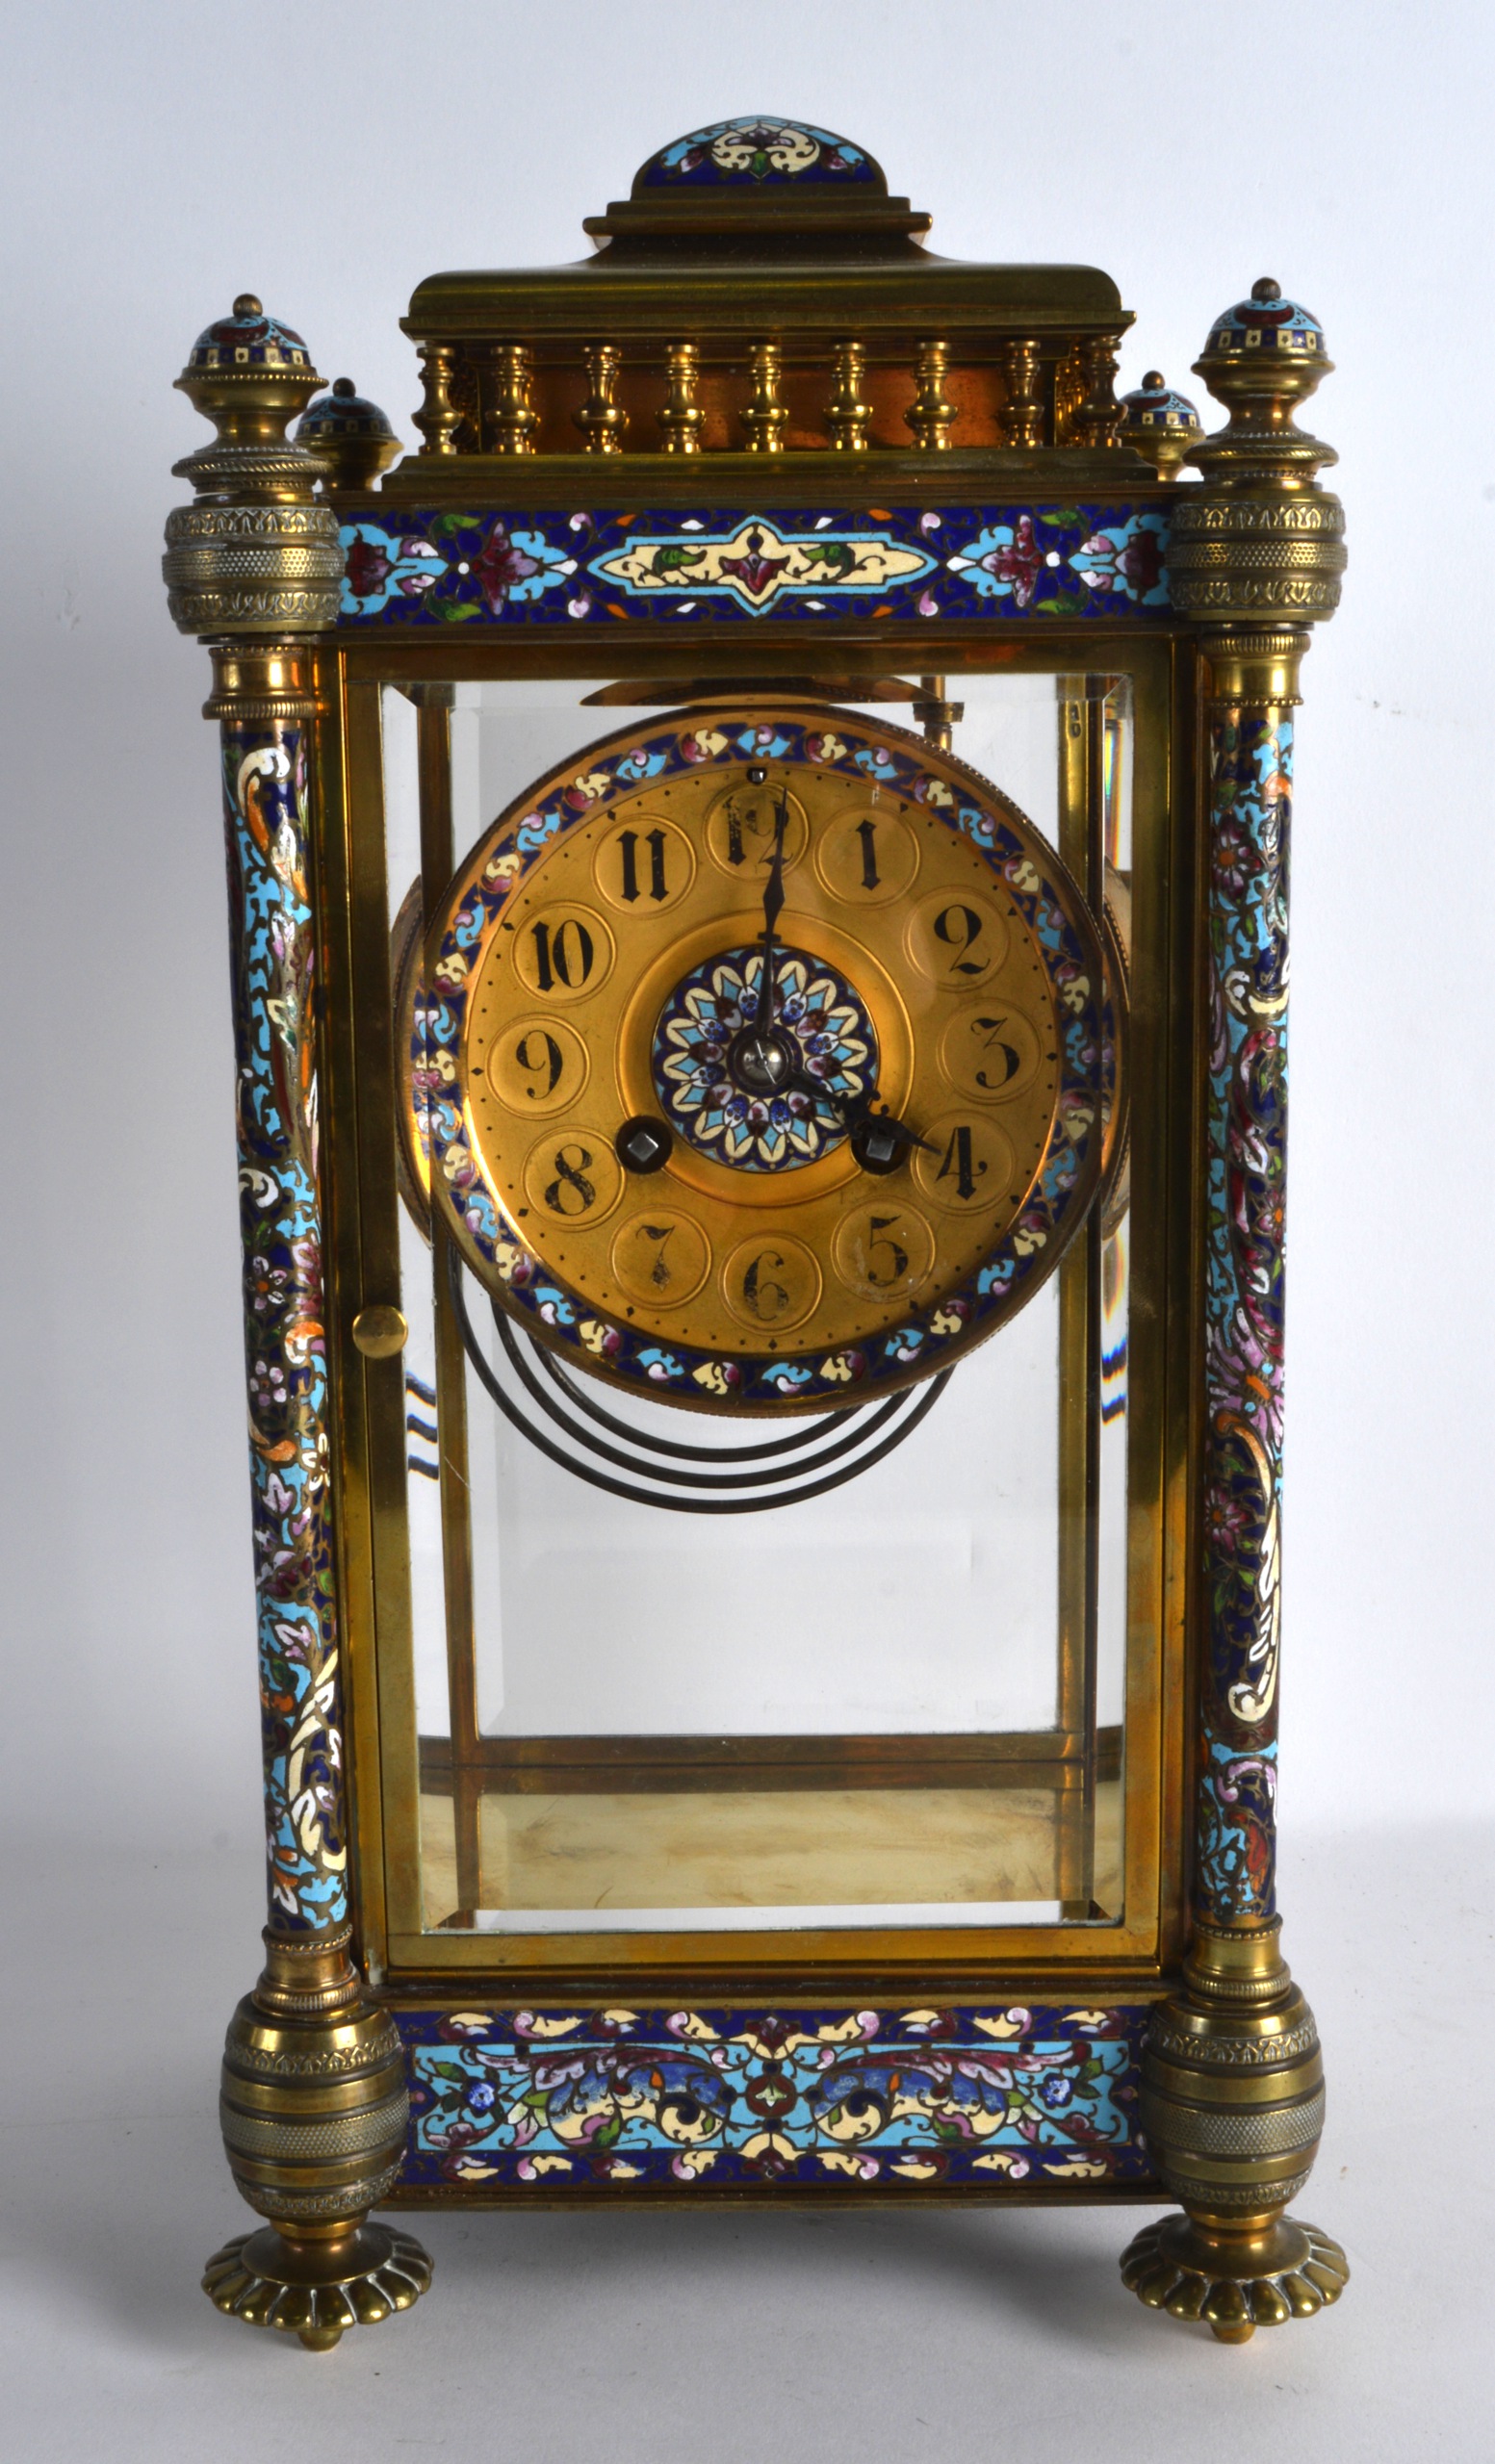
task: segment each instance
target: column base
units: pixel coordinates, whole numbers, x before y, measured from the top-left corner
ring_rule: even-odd
[[[1185,2212],[1143,2228],[1122,2257],[1122,2279],[1147,2303],[1183,2321],[1204,2320],[1223,2342],[1245,2342],[1257,2326],[1312,2314],[1337,2298],[1350,2275],[1344,2253],[1328,2237],[1284,2213],[1305,2186],[1322,2131],[1325,2104],[1323,2066],[1314,2018],[1280,1956],[1277,1919],[1227,1928],[1199,1921],[1184,1964],[1180,1989],[1153,2010],[1142,2054],[1138,2114],[1143,2136],[1162,2185]]]
[[[1165,2218],[1141,2229],[1121,2261],[1122,2281],[1146,2304],[1182,2321],[1204,2321],[1222,2343],[1245,2343],[1258,2326],[1282,2323],[1291,2317],[1308,2317],[1337,2299],[1349,2278],[1349,2265],[1339,2246],[1316,2228],[1286,2217],[1250,2221],[1197,2219],[1186,2214]]]
[[[310,2350],[331,2349],[347,2327],[377,2324],[396,2311],[409,2309],[429,2285],[433,2268],[424,2248],[412,2236],[367,2222],[350,2232],[334,2230],[326,2239],[289,2239],[271,2225],[231,2241],[209,2261],[201,2285],[219,2310],[250,2323],[295,2333]]]
[[[225,2148],[238,2189],[267,2223],[228,2244],[209,2262],[202,2287],[224,2314],[296,2334],[312,2349],[328,2349],[348,2326],[375,2323],[411,2305],[429,2286],[432,2263],[413,2237],[366,2220],[400,2177],[409,2114],[402,2044],[389,2014],[367,2001],[347,1954],[349,1938],[346,1927],[320,1938],[266,1935],[268,1963],[254,1992],[241,2003],[227,2031],[221,2082],[220,2118]]]

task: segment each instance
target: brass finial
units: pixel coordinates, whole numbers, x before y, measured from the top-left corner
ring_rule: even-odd
[[[1210,478],[1232,484],[1269,479],[1287,488],[1310,484],[1318,470],[1338,460],[1335,450],[1296,427],[1295,411],[1333,368],[1325,351],[1323,329],[1309,311],[1284,297],[1275,277],[1263,276],[1253,284],[1250,297],[1218,319],[1195,370],[1229,414],[1228,427],[1196,446],[1187,458]]]
[[[761,341],[752,346],[751,356],[754,388],[752,398],[742,416],[750,451],[775,453],[783,451],[783,432],[790,415],[779,398],[780,350],[776,342]]]
[[[668,386],[666,398],[657,415],[667,453],[692,454],[700,450],[699,434],[705,416],[695,399],[699,370],[699,347],[692,342],[677,342],[667,346],[666,360]]]
[[[945,450],[950,445],[949,431],[958,414],[955,405],[945,398],[942,389],[948,369],[949,345],[941,340],[924,340],[917,345],[915,360],[916,399],[904,414],[905,421],[914,433],[916,449],[923,450]]]
[[[827,421],[835,450],[855,452],[867,450],[867,429],[873,416],[873,406],[860,398],[865,372],[865,350],[860,340],[847,339],[835,343],[833,358],[834,388],[827,409]]]
[[[1345,562],[1342,506],[1316,483],[1319,470],[1338,459],[1332,449],[1296,426],[1295,411],[1331,369],[1317,318],[1284,295],[1274,277],[1261,277],[1249,295],[1217,319],[1195,370],[1230,414],[1226,426],[1194,445],[1184,458],[1203,475],[1202,487],[1182,492],[1173,513],[1169,567],[1173,606],[1211,623],[1270,629],[1324,619],[1337,606]]]
[[[216,427],[215,440],[174,466],[175,475],[192,480],[197,500],[168,517],[164,569],[173,619],[184,631],[222,636],[318,631],[336,623],[344,561],[334,511],[314,501],[317,482],[328,475],[328,464],[285,430],[322,384],[301,337],[266,313],[256,294],[238,295],[230,314],[201,333],[176,384]]]
[[[1153,369],[1145,374],[1141,387],[1121,397],[1120,441],[1150,460],[1163,479],[1172,480],[1202,434],[1201,420],[1194,403],[1169,386],[1162,372]]]
[[[327,467],[326,491],[333,494],[365,490],[396,459],[400,448],[387,416],[378,405],[360,397],[349,377],[336,379],[329,394],[318,398],[303,414],[296,432],[297,441],[317,451]]]
[[[615,391],[621,368],[621,351],[609,343],[588,346],[583,353],[590,390],[574,422],[582,432],[588,453],[614,454],[622,450],[622,439],[627,424],[627,413],[615,400]]]
[[[304,449],[287,442],[285,428],[322,384],[301,337],[265,314],[258,296],[246,291],[236,297],[230,317],[207,328],[199,337],[176,384],[218,430],[218,440],[176,467],[176,475],[192,477],[200,495],[239,496],[247,485],[268,500],[308,500],[322,468]]]

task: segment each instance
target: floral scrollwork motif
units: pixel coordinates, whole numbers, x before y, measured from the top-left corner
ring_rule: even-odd
[[[1015,2010],[568,2012],[406,2014],[401,2021],[412,2087],[412,2137],[406,2182],[446,2187],[681,2183],[921,2187],[1147,2179],[1148,2162],[1137,2145],[1135,2072],[1142,2011]]]
[[[311,1027],[315,954],[309,888],[308,783],[303,731],[296,722],[230,722],[224,729],[224,789],[231,904],[244,1296],[268,1843],[272,1921],[284,1930],[322,1934],[344,1923],[348,1915],[341,1695],[330,1508],[317,1081]]]
[[[1287,1022],[1287,906],[1293,724],[1286,709],[1222,706],[1213,712],[1210,747],[1209,1058],[1205,1334],[1208,1422],[1203,1505],[1209,1682],[1204,1716],[1206,1758],[1199,1791],[1199,1890],[1201,1912],[1224,1920],[1273,1912],[1275,1745],[1279,1638]]]

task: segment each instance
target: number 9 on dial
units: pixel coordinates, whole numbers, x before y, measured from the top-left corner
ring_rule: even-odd
[[[501,1104],[514,1113],[542,1116],[575,1104],[586,1083],[590,1065],[586,1048],[577,1031],[556,1017],[528,1017],[514,1023],[494,1040],[486,1057],[485,1069],[490,1088]]]

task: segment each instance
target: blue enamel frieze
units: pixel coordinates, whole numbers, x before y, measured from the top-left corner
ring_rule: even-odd
[[[340,533],[347,559],[342,604],[343,625],[573,624],[683,620],[713,624],[828,617],[879,621],[999,619],[1133,620],[1169,610],[1166,514],[1119,502],[1022,507],[903,508],[866,513],[712,509],[697,514],[578,510],[513,514],[488,509],[427,510],[347,522]]]
[[[1146,2007],[1095,2010],[1050,2008],[682,2010],[395,2012],[406,2048],[413,2120],[403,2187],[424,2188],[697,2184],[722,2188],[782,2184],[812,2188],[1146,2184],[1152,2170],[1136,2130],[1136,2086]]]

